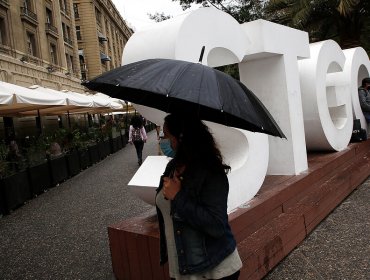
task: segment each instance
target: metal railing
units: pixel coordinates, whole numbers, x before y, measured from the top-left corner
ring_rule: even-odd
[[[58,31],[56,27],[49,23],[46,23],[45,26],[46,32],[52,32],[56,34],[58,34]]]
[[[37,22],[37,15],[33,12],[29,10],[29,9],[25,7],[21,7],[20,10],[21,8],[21,16],[23,16],[32,20],[36,22]]]
[[[73,45],[73,44],[72,40],[67,37],[64,36],[63,38],[65,43],[68,43],[69,45]]]

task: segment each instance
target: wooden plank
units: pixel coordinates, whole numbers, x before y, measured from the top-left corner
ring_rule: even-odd
[[[149,240],[150,236],[144,236],[146,235],[142,236],[138,236],[136,240],[136,245],[137,251],[139,255],[140,260],[139,261],[139,265],[141,274],[141,278],[140,279],[144,280],[149,279],[153,279],[154,271],[152,268],[149,244]]]
[[[126,250],[128,255],[129,267],[129,278],[126,279],[143,279],[143,277],[142,273],[143,273],[140,268],[140,257],[141,253],[143,253],[138,250],[137,244],[142,241],[142,238],[146,238],[145,237],[139,234],[133,233],[126,233],[125,236]]]
[[[150,238],[148,241],[149,252],[150,258],[150,264],[152,268],[152,278],[147,278],[149,279],[158,280],[162,280],[166,279],[164,270],[163,266],[160,266],[160,262],[159,243],[159,239],[155,238]]]
[[[129,275],[129,265],[128,258],[127,249],[125,245],[124,238],[125,232],[119,230],[119,229],[112,227],[108,227],[108,231],[109,243],[111,253],[112,265],[113,271],[117,279],[128,279]]]

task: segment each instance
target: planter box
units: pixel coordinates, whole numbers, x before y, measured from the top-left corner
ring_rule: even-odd
[[[77,150],[75,150],[65,155],[67,166],[69,177],[75,176],[76,175],[80,172],[81,168],[79,154]]]
[[[23,170],[10,176],[0,179],[0,188],[1,208],[0,210],[2,214],[9,214],[11,210],[13,210],[18,207],[24,204],[27,200],[31,199],[31,193],[30,186],[28,180],[28,175],[27,170]]]
[[[111,153],[115,153],[116,152],[120,149],[122,148],[122,143],[121,136],[117,136],[119,137],[112,138],[110,139]]]
[[[49,160],[49,164],[52,182],[51,187],[55,186],[64,181],[68,178],[68,172],[66,159],[64,155],[61,156],[56,158],[50,159]]]
[[[111,138],[109,139],[110,147],[110,152],[111,154],[116,152],[117,150],[117,144],[115,142],[115,138]]]
[[[89,146],[88,149],[89,154],[90,158],[90,163],[93,164],[97,163],[100,159],[99,151],[98,146],[96,143],[95,145]]]
[[[45,161],[36,165],[28,167],[28,176],[30,184],[32,196],[36,196],[42,193],[47,189],[51,187],[51,176],[48,163],[45,159]]]
[[[128,136],[124,135],[122,135],[121,139],[122,137],[122,147],[125,147],[127,145],[128,141]]]
[[[104,159],[106,157],[110,154],[110,143],[109,139],[102,141],[97,144],[98,147],[100,160]]]
[[[88,149],[81,149],[83,150],[78,150],[79,161],[80,165],[80,169],[83,170],[90,166],[91,165],[90,156]]]
[[[122,140],[122,136],[118,136],[116,139],[118,151],[119,150],[123,148]]]
[[[99,159],[101,160],[105,158],[106,157],[105,153],[105,149],[104,145],[105,145],[103,141],[97,143],[99,154]]]

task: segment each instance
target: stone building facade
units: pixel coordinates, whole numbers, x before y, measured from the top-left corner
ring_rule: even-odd
[[[82,77],[82,80],[89,80],[102,73],[117,67],[121,65],[121,60],[123,48],[133,32],[126,24],[115,7],[110,0],[101,0],[97,1],[83,0],[74,0],[73,3],[77,37]]]
[[[59,90],[65,89],[80,92],[85,91],[81,84],[81,80],[90,79],[95,76],[120,65],[123,47],[133,32],[126,24],[115,7],[110,0],[0,0],[0,80],[27,87],[35,84]]]
[[[90,79],[106,71],[121,65],[121,58],[124,46],[133,32],[126,24],[111,0],[0,0],[0,81],[6,82],[26,87],[37,85],[58,90],[69,90],[81,93],[87,90],[80,84],[82,80]],[[13,133],[19,138],[36,133],[35,129],[37,122],[42,123],[43,129],[58,127],[58,120],[66,116],[41,116],[41,121],[34,117],[27,117],[15,118],[2,116],[0,107],[0,141]],[[85,121],[86,116],[77,115],[73,119]]]

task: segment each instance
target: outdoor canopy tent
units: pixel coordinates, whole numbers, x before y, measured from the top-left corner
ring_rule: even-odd
[[[56,90],[36,85],[30,87],[33,91],[37,92],[41,92],[54,95],[55,96],[59,96],[67,100],[67,104],[63,106],[58,106],[39,110],[41,115],[60,115],[66,113],[72,112],[75,110],[84,109],[84,112],[89,112],[94,108],[94,104],[92,100],[86,98],[82,95],[73,95],[66,92]],[[31,111],[23,113],[25,115],[34,115],[36,112]]]
[[[63,91],[63,92],[76,96],[82,96],[87,99],[92,101],[94,105],[93,113],[101,113],[114,111],[119,110],[123,110],[123,106],[122,103],[115,100],[111,98],[107,98],[100,95],[94,94],[96,95],[87,95],[69,91]],[[76,113],[83,111],[84,110],[78,109],[73,111]]]
[[[49,115],[60,115],[70,113],[105,113],[119,110],[123,110],[124,101],[119,102],[111,98],[107,98],[103,96],[87,95],[64,90],[60,91],[35,85],[28,88],[0,81],[0,116],[26,116]]]
[[[23,112],[34,110],[35,111],[42,109],[58,106],[63,106],[67,105],[67,100],[60,96],[44,92],[36,92],[30,89],[20,86],[0,81],[0,116],[10,116],[19,114]]]

